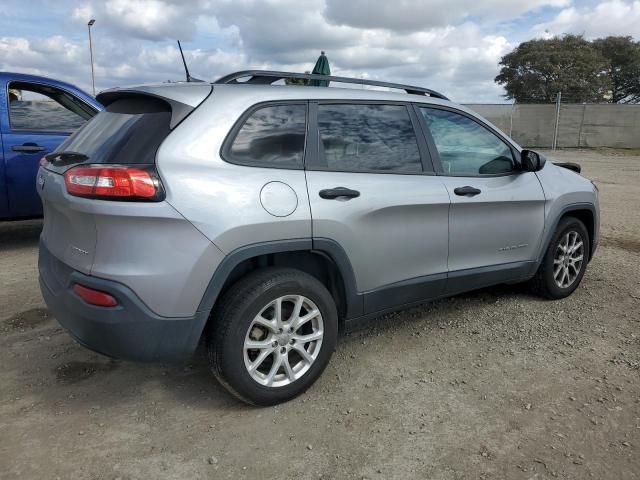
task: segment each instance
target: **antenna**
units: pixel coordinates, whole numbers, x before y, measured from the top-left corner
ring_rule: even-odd
[[[196,78],[191,76],[189,72],[185,58],[182,50],[180,41],[178,39],[177,41],[178,45],[181,56],[185,71],[186,75],[186,81],[189,82],[202,82],[202,80]]]

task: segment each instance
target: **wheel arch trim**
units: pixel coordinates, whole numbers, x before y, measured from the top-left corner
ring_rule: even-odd
[[[566,216],[572,212],[589,210],[592,216],[593,226],[585,225],[586,229],[592,228],[593,233],[593,237],[590,241],[589,261],[593,257],[597,243],[598,227],[598,214],[595,205],[591,203],[584,202],[580,203],[575,203],[564,206],[555,217],[553,221],[548,224],[552,226],[546,232],[537,257],[538,264],[541,263],[552,239],[561,220]]]
[[[303,251],[322,254],[333,261],[341,275],[345,291],[346,311],[346,317],[362,316],[363,301],[362,295],[358,295],[354,272],[345,250],[335,241],[323,238],[300,238],[298,239],[284,240],[256,243],[239,248],[227,254],[215,270],[197,309],[197,316],[199,320],[199,326],[194,330],[193,347],[194,351],[209,318],[210,313],[219,297],[221,291],[230,274],[241,262],[259,256],[276,253],[299,252]]]

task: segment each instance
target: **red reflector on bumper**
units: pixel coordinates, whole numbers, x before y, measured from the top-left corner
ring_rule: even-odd
[[[73,285],[73,291],[88,304],[104,307],[113,307],[118,304],[117,300],[110,294],[78,284]]]

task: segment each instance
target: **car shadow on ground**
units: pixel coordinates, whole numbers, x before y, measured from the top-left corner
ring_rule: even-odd
[[[88,350],[77,343],[54,320],[39,328],[47,328],[54,331],[36,333],[57,337],[57,344],[53,356],[48,349],[35,354],[41,360],[35,363],[49,367],[42,370],[46,373],[45,386],[55,384],[56,388],[43,388],[38,392],[46,405],[53,409],[62,402],[67,403],[70,397],[75,407],[86,408],[99,404],[104,408],[138,400],[141,395],[177,402],[190,409],[216,411],[223,414],[250,410],[255,408],[244,404],[228,393],[212,374],[209,367],[205,345],[202,341],[195,354],[188,362],[181,364],[145,364],[111,359]],[[522,285],[501,285],[483,289],[475,292],[428,303],[375,318],[340,336],[337,350],[344,348],[357,348],[361,341],[371,336],[397,333],[399,329],[413,332],[418,325],[425,335],[443,329],[442,319],[469,314],[481,307],[517,297],[529,299],[533,298]],[[29,367],[25,366],[24,377],[30,377]]]
[[[37,245],[42,228],[42,219],[0,221],[0,251],[4,251],[19,248],[33,247]]]
[[[103,410],[120,405],[134,404],[146,396],[150,404],[179,403],[190,409],[226,412],[242,411],[251,408],[227,393],[211,373],[202,346],[186,364],[157,364],[139,363],[113,359],[90,351],[78,344],[62,329],[55,324],[56,332],[50,332],[51,336],[58,337],[59,345],[52,356],[50,350],[43,350],[35,355],[40,359],[31,358],[41,367],[40,374],[44,376],[40,387],[31,392],[39,396],[44,407],[56,411],[62,405],[89,409],[98,404]],[[25,380],[32,377],[31,366],[25,365],[22,370]]]
[[[465,314],[478,313],[483,306],[491,305],[501,301],[514,300],[546,302],[545,300],[531,293],[527,282],[517,284],[500,284],[465,293],[430,301],[380,316],[352,325],[341,338],[346,342],[350,336],[358,336],[377,335],[398,328],[405,328],[409,329],[418,324],[424,327],[441,329],[451,325],[451,317],[463,318]]]

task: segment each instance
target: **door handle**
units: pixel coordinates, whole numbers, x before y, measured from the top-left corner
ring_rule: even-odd
[[[36,144],[25,144],[21,145],[16,145],[12,147],[12,151],[31,153],[36,153],[45,150],[45,147],[40,146]]]
[[[355,198],[361,196],[359,191],[343,187],[336,187],[331,189],[324,189],[319,192],[319,196],[324,199],[336,199],[341,197],[350,198]]]
[[[481,193],[481,190],[470,186],[466,186],[462,187],[459,187],[454,189],[454,193],[459,196],[473,196],[477,195]]]

